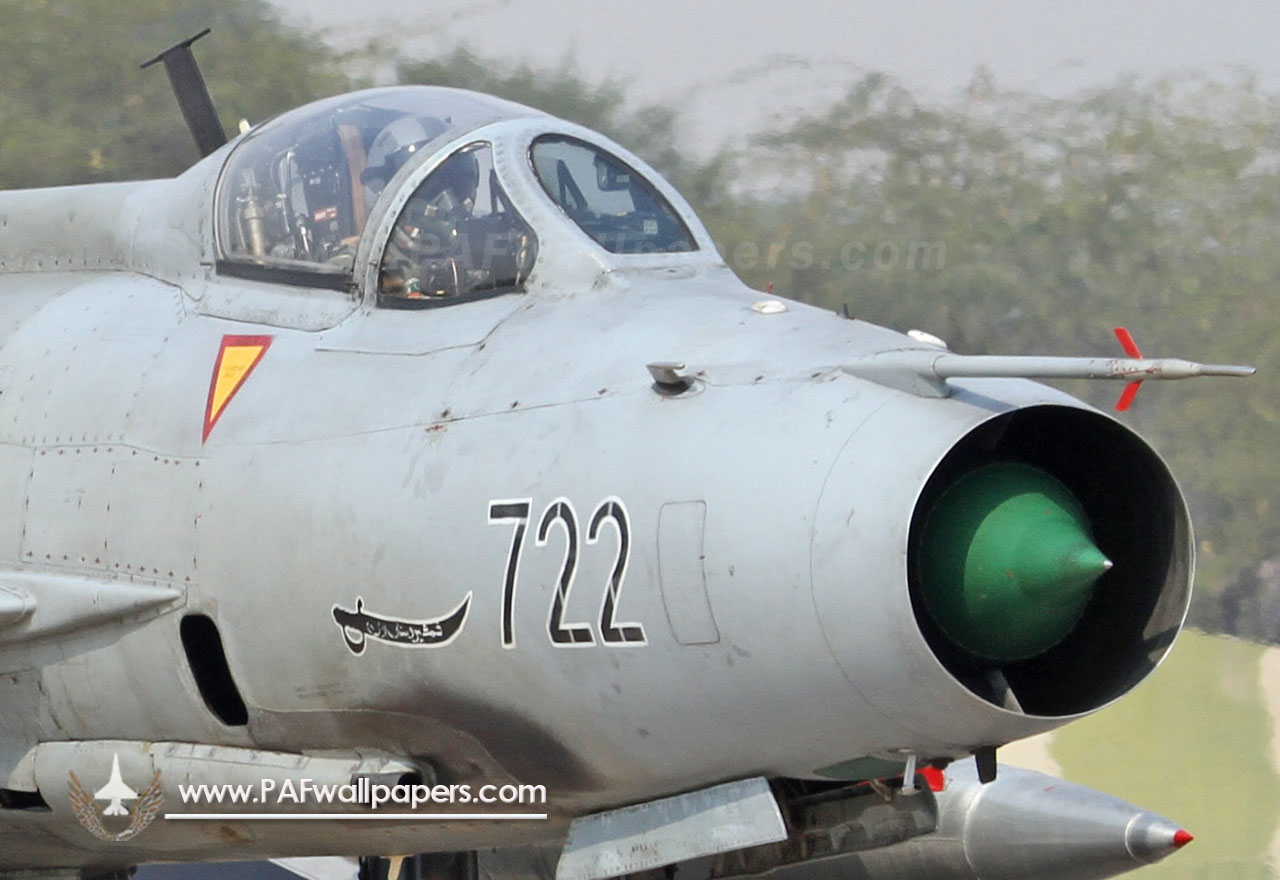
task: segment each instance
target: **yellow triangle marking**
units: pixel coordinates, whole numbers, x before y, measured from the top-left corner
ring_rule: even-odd
[[[205,440],[232,398],[264,355],[272,340],[271,336],[239,336],[229,335],[223,337],[222,346],[215,364],[206,408],[204,434]]]

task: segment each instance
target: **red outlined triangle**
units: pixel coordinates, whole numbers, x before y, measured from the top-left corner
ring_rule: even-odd
[[[216,423],[232,399],[239,390],[270,347],[273,336],[224,335],[212,372],[205,412],[202,443],[206,441]]]

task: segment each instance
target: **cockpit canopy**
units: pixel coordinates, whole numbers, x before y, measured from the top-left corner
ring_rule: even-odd
[[[583,247],[597,246],[610,254],[674,254],[699,250],[683,216],[657,188],[621,158],[581,138],[556,131],[555,120],[529,108],[477,93],[432,87],[403,87],[367,91],[321,101],[283,115],[248,134],[232,151],[221,176],[217,197],[218,270],[221,274],[285,284],[346,290],[355,287],[355,262],[366,234],[379,224],[384,241],[368,244],[381,254],[376,285],[379,304],[395,306],[437,304],[522,289],[537,257],[538,233],[527,221],[512,194],[548,198],[556,210],[552,215],[535,205],[532,213],[569,218],[585,237]],[[490,123],[522,120],[543,131],[514,144],[500,140],[507,128]],[[396,219],[390,226],[369,220],[394,211]]]

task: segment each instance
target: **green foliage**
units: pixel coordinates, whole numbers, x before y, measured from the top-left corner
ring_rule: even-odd
[[[265,3],[248,0],[135,0],[126,4],[104,0],[0,0],[0,78],[6,86],[0,97],[0,189],[167,176],[181,172],[198,158],[161,66],[139,72],[138,65],[174,43],[208,26],[215,32],[195,49],[225,127],[232,134],[240,117],[256,121],[316,97],[343,91],[348,83],[340,58],[317,41],[279,22]]]
[[[1204,380],[1176,386],[1151,383],[1128,418],[1166,455],[1187,492],[1200,539],[1202,602],[1212,606],[1218,588],[1234,572],[1280,552],[1280,513],[1270,498],[1280,478],[1280,457],[1272,451],[1280,410],[1280,346],[1274,337],[1280,257],[1273,245],[1280,230],[1280,140],[1274,130],[1280,103],[1247,81],[1229,85],[1187,77],[1144,83],[1126,81],[1065,100],[999,92],[981,71],[962,101],[930,107],[881,74],[864,77],[827,113],[758,140],[741,162],[754,171],[787,165],[802,176],[769,202],[753,235],[782,258],[738,267],[749,284],[776,283],[779,292],[900,328],[921,327],[942,336],[959,352],[1118,354],[1110,327],[1128,325],[1150,355],[1258,365],[1260,375],[1246,382]],[[1119,386],[1082,383],[1067,389],[1109,409]],[[1200,606],[1201,620],[1215,619],[1210,607]]]

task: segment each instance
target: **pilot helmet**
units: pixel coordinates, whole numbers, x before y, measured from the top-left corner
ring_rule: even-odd
[[[432,117],[402,116],[386,126],[375,138],[368,152],[366,166],[360,177],[372,196],[376,196],[399,170],[421,147],[447,130],[446,124],[438,118]]]

